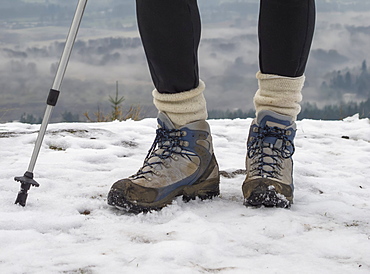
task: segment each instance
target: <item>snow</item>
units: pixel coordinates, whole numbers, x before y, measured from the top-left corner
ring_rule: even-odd
[[[370,273],[370,121],[353,116],[341,121],[321,121],[307,120],[299,121],[296,140],[295,167],[295,201],[291,209],[261,208],[246,208],[243,204],[241,185],[245,176],[234,171],[244,168],[246,148],[245,143],[251,119],[221,120],[209,120],[213,134],[216,157],[222,170],[233,176],[221,177],[221,196],[209,201],[196,200],[185,203],[180,197],[162,211],[136,215],[126,213],[106,205],[106,196],[111,185],[117,180],[133,174],[140,166],[154,138],[156,123],[155,118],[135,121],[100,123],[62,123],[49,125],[35,169],[35,180],[40,184],[40,188],[31,188],[26,207],[13,204],[20,184],[13,180],[14,176],[22,176],[27,169],[39,126],[17,123],[0,124],[0,273],[233,273]]]

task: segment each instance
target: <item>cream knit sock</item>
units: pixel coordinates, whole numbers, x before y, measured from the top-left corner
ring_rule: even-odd
[[[302,100],[302,96],[301,91],[303,87],[305,79],[305,76],[295,77],[288,77],[268,74],[264,74],[259,71],[256,75],[259,84],[259,88],[256,93],[254,98],[254,102],[255,108],[257,113],[262,110],[269,110],[285,115],[292,117],[295,121],[301,109],[300,104],[299,104]]]
[[[179,127],[194,121],[205,119],[207,119],[207,114],[206,103],[203,92],[205,88],[205,85],[203,81],[199,80],[199,86],[191,90],[178,93],[171,94],[167,94],[159,93],[156,89],[152,92],[154,104],[159,111],[167,114],[176,127]]]

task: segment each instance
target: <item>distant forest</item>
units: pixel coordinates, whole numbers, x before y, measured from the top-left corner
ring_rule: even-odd
[[[340,71],[342,70],[334,71],[329,74],[330,78],[322,83],[321,88],[322,92],[329,98],[342,98],[346,96],[344,95],[350,96],[350,94],[355,94],[362,98],[370,98],[370,75],[368,71],[367,66],[366,60],[363,60],[361,67],[360,72],[352,71],[348,70],[345,72]]]
[[[319,109],[315,103],[306,103],[302,105],[302,110],[298,116],[298,120],[306,119],[327,120],[340,120],[359,113],[359,118],[370,118],[370,99],[366,100],[366,101],[359,103],[352,102],[335,105],[328,105]],[[234,111],[226,110],[212,110],[208,111],[208,119],[235,119],[240,118],[242,119],[255,117],[255,111],[252,109],[246,112],[239,109]],[[86,117],[80,117],[79,114],[66,111],[61,114],[61,122],[86,122]],[[35,115],[23,113],[21,116],[19,121],[23,123],[35,124],[39,124],[43,121],[41,117],[35,117]]]
[[[370,77],[366,60],[364,60],[357,67],[331,71],[325,75],[319,88],[320,98],[333,103],[318,107],[316,103],[307,102],[303,103],[299,119],[307,118],[318,119],[340,119],[358,113],[363,117],[369,117]],[[48,87],[49,83],[39,83],[34,79],[43,79],[40,66],[46,68],[44,64],[39,65],[37,61],[43,59],[49,60],[63,50],[64,43],[56,41],[47,46],[41,47],[29,47],[25,49],[2,48],[2,53],[8,58],[7,69],[0,80],[2,90],[7,91],[2,95],[3,101],[7,100],[8,108],[20,108],[19,98],[13,95],[17,92],[28,106],[40,89],[41,84]],[[133,64],[144,63],[143,56],[139,54],[141,50],[141,42],[139,38],[110,37],[101,39],[91,39],[87,41],[76,40],[74,51],[74,62],[78,61],[92,67],[110,66],[121,63],[130,64],[130,71],[134,68]],[[67,79],[68,90],[77,90],[80,85],[84,84],[84,90],[64,97],[69,100],[59,115],[59,120],[66,121],[80,121],[82,114],[71,112],[70,106],[82,99],[89,100],[90,105],[95,106],[100,103],[103,95],[109,95],[103,90],[111,89],[104,82],[91,79],[84,82],[75,78],[73,81]],[[237,58],[233,67],[229,67],[221,80],[230,83],[239,83],[243,77],[244,71],[255,71],[254,67],[246,67],[241,58]],[[255,116],[253,111],[231,110],[210,109],[209,118],[244,118]],[[19,118],[22,122],[37,123],[41,119],[34,113],[28,114],[29,110],[25,110]],[[203,42],[212,46],[222,45],[223,41],[207,40]],[[55,73],[58,63],[52,63],[49,68],[49,77]],[[91,96],[90,91],[98,89],[102,97]],[[131,94],[137,93],[132,86],[124,88]],[[138,78],[147,72],[138,70],[135,74]],[[312,53],[321,56],[326,52],[317,50]],[[232,78],[239,77],[234,81],[230,81],[227,77]],[[239,88],[235,86],[234,91],[239,92]],[[143,111],[149,105],[142,105]],[[83,111],[91,111],[91,109],[83,109]],[[336,55],[335,52],[326,54]],[[149,113],[154,114],[151,109]],[[232,87],[229,83],[228,88]]]
[[[358,113],[360,118],[370,118],[370,99],[360,103],[353,102],[337,104],[338,105],[327,105],[322,108],[318,108],[315,103],[306,103],[302,105],[302,110],[298,116],[298,120],[307,119],[330,120],[340,120]],[[226,110],[228,111],[217,110],[213,110],[209,111],[209,119],[227,119],[246,118],[255,117],[255,113],[253,109],[247,112],[243,112],[243,111],[239,109],[234,111]]]
[[[323,81],[321,87],[321,93],[324,98],[347,98],[347,102],[343,102],[326,105],[323,107],[318,107],[316,103],[307,102],[302,104],[302,110],[298,116],[298,119],[311,119],[334,120],[342,119],[358,113],[361,118],[370,118],[370,74],[368,71],[366,59],[364,60],[359,71],[355,70],[348,70],[344,73],[340,70],[329,73],[327,77],[328,81]],[[216,119],[229,119],[253,117],[255,116],[254,110],[252,110],[245,112],[239,109],[233,111],[213,110],[209,111],[209,118]],[[361,102],[350,101],[353,98],[362,98]]]

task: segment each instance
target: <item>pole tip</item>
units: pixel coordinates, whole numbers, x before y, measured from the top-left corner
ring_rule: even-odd
[[[19,204],[24,207],[26,205],[26,201],[28,196],[28,193],[27,193],[31,186],[38,187],[39,187],[39,183],[36,182],[33,178],[33,173],[28,171],[26,172],[25,172],[24,176],[16,177],[13,179],[21,183],[21,188],[16,199],[15,204]]]

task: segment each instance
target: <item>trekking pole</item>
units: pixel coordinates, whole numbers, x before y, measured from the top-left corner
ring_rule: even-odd
[[[40,185],[33,178],[34,174],[33,173],[36,162],[49,121],[53,109],[57,102],[60,91],[60,88],[68,63],[81,21],[88,0],[79,0],[74,16],[73,20],[68,33],[63,52],[61,56],[57,71],[54,80],[52,87],[50,90],[47,100],[47,105],[42,122],[36,141],[28,169],[23,176],[14,178],[14,180],[21,183],[21,188],[16,199],[15,203],[25,207],[28,194],[27,193],[31,186],[37,187]]]

